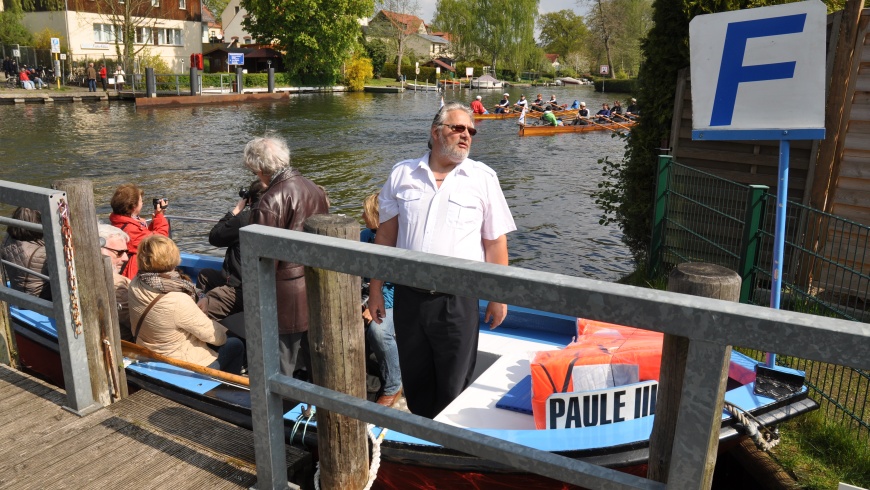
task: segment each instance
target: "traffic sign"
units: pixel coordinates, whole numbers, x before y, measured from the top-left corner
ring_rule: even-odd
[[[420,72],[419,62],[416,62],[415,65],[415,73],[417,74],[421,73]]]
[[[599,73],[602,75],[606,75],[609,74],[609,65],[600,65]]]
[[[60,60],[65,60],[67,59],[67,55],[63,53],[61,53],[60,56]]]
[[[244,53],[228,53],[228,65],[244,65]]]
[[[788,130],[788,139],[819,139],[823,133],[825,105],[826,21],[826,6],[820,2],[813,0],[787,4],[697,16],[690,22],[690,47],[694,132],[703,131],[703,139],[780,139],[783,130]],[[749,132],[770,131],[769,135],[763,138],[751,137]],[[811,136],[802,133],[806,130],[815,130]]]
[[[52,37],[51,39],[50,37],[51,45],[51,53],[60,53],[60,40],[61,39]]]

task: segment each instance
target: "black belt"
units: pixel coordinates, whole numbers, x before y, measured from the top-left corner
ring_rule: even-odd
[[[443,295],[447,295],[447,293],[442,293],[437,291],[407,286],[403,286],[410,290],[419,294],[432,295],[432,296]]]

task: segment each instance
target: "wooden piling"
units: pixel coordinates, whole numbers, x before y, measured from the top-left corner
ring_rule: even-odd
[[[6,302],[0,301],[0,363],[8,365],[14,368],[18,368],[17,349],[14,334],[10,320],[8,306]],[[3,271],[3,267],[0,267],[0,280],[4,285],[6,281],[5,276]]]
[[[104,354],[108,348],[111,352],[111,365],[109,369],[110,376],[114,379],[113,387],[114,397],[117,400],[128,397],[128,388],[126,380],[126,372],[123,365],[123,355],[121,341],[120,328],[113,276],[114,271],[111,260],[108,256],[102,255],[103,271],[111,302],[104,310],[107,316],[101,322],[101,337],[109,342],[109,346],[103,343]]]
[[[108,316],[105,310],[110,304],[114,308],[114,295],[109,296],[100,251],[92,183],[85,179],[66,179],[53,182],[52,187],[66,193],[69,206],[70,223],[80,306],[83,332],[88,360],[88,365],[94,401],[104,406],[111,404],[110,384],[102,341],[100,319]]]
[[[684,337],[665,334],[662,351],[661,372],[656,405],[656,415],[650,439],[648,478],[663,483],[668,483],[668,473],[671,463],[673,446],[689,347],[689,340]],[[739,301],[741,278],[736,272],[721,266],[703,263],[684,263],[677,266],[669,276],[668,287],[669,291],[735,302]],[[710,488],[716,460],[719,435],[720,418],[716,417],[709,422],[715,425],[708,445],[703,488]],[[731,348],[729,345],[725,356],[716,400],[710,400],[716,407],[713,413],[720,414],[722,410]]]
[[[360,277],[306,266],[305,273],[309,310],[309,329],[308,333],[314,382],[321,386],[365,399],[364,337],[360,301]],[[368,449],[365,422],[319,409],[318,414],[318,446],[320,458],[320,488],[363,489],[368,479]],[[315,215],[306,220],[303,227],[306,232],[358,241],[360,226],[353,218],[337,215]]]

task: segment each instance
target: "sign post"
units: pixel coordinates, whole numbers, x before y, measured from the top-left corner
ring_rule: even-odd
[[[693,100],[693,140],[778,140],[780,144],[774,248],[770,305],[778,310],[780,304],[791,140],[824,139],[826,6],[817,0],[810,1],[698,16],[690,22],[690,47]],[[767,366],[775,366],[775,354],[768,353]]]
[[[55,67],[59,64],[58,61],[58,56],[60,53],[60,39],[53,37],[50,39],[51,51],[49,52],[54,53]],[[60,87],[60,80],[59,71],[55,68],[55,77],[58,90]]]
[[[609,65],[600,65],[599,70],[599,74],[606,77],[609,73],[610,69]],[[602,93],[604,93],[605,92],[604,87],[605,81],[606,80],[602,79]]]

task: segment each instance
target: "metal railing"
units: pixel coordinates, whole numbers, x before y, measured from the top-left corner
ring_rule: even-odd
[[[67,409],[82,416],[100,407],[93,398],[84,336],[74,320],[73,311],[80,311],[77,295],[70,295],[70,278],[75,278],[75,268],[72,259],[72,243],[65,244],[62,230],[68,209],[65,192],[0,180],[0,202],[30,208],[41,213],[42,225],[1,217],[0,224],[19,227],[43,233],[49,280],[53,301],[47,301],[10,288],[0,283],[0,300],[25,307],[56,320],[59,351],[67,396]],[[70,257],[69,263],[65,256],[68,250]]]
[[[701,261],[722,265],[737,271],[743,280],[740,302],[766,306],[770,304],[771,268],[774,234],[774,206],[775,196],[768,193],[766,186],[746,186],[678,163],[668,156],[660,157],[650,271],[661,273],[682,262]],[[790,201],[786,208],[786,235],[782,283],[783,291],[781,308],[824,316],[866,322],[870,317],[870,255],[870,227]],[[777,358],[778,364],[806,371],[811,394],[823,407],[829,419],[838,420],[855,429],[858,439],[870,439],[870,373],[846,367],[813,362],[793,357]],[[749,350],[749,354],[760,360],[764,353]]]
[[[814,360],[864,368],[870,367],[870,351],[864,347],[870,338],[870,325],[748,305],[441,256],[256,225],[240,230],[245,303],[251,306],[245,309],[258,484],[259,488],[286,488],[286,471],[282,397],[316,404],[320,408],[375,424],[516,468],[586,487],[607,488],[667,488],[662,484],[394,410],[281,375],[277,356],[278,334],[274,260],[281,260],[363,277],[379,277],[389,282],[552,312],[629,325],[688,338],[689,345],[685,379],[679,408],[680,422],[676,429],[669,478],[678,488],[701,488],[713,430],[720,430],[708,421],[719,419],[715,407],[722,366],[727,346],[736,344]]]

